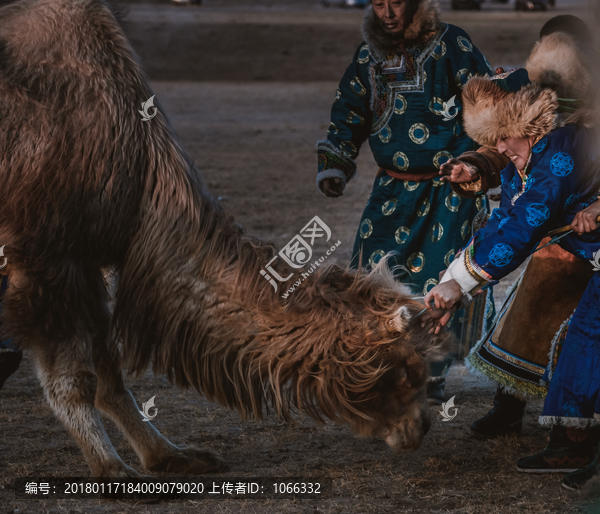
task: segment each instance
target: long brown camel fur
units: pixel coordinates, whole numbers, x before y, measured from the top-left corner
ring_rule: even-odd
[[[158,115],[142,122],[138,106],[154,94],[110,7],[101,0],[23,0],[0,9],[0,236],[10,268],[10,286],[5,296],[2,317],[7,330],[35,360],[37,372],[50,406],[80,444],[94,476],[134,476],[138,473],[121,460],[103,428],[99,411],[113,419],[137,453],[144,469],[152,471],[199,473],[222,469],[222,459],[208,450],[174,446],[139,415],[135,400],[123,384],[122,369],[140,375],[151,365],[156,373],[166,374],[177,386],[190,387],[247,417],[260,418],[269,406],[286,419],[297,409],[322,422],[326,418],[349,425],[355,433],[383,437],[393,448],[418,447],[430,423],[424,388],[429,360],[446,352],[448,336],[434,336],[409,318],[422,308],[404,285],[396,283],[384,265],[370,275],[332,265],[312,275],[284,302],[258,272],[277,253],[273,245],[247,235],[207,190],[196,167],[183,148],[157,101]],[[102,269],[113,267],[118,276],[112,313]]]

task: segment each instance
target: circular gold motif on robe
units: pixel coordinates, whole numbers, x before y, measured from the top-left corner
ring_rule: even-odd
[[[409,130],[409,136],[412,141],[417,144],[422,144],[427,141],[429,135],[429,131],[425,125],[421,123],[416,123],[411,126]]]
[[[444,263],[446,267],[450,266],[450,265],[454,258],[455,254],[455,250],[453,249],[452,249],[445,255],[444,259]]]
[[[399,151],[394,154],[394,155],[392,160],[396,168],[400,170],[401,171],[405,171],[408,169],[409,165],[409,161],[407,156],[403,152]]]
[[[346,121],[346,123],[351,124],[365,125],[364,124],[364,118],[352,111],[349,111]]]
[[[473,46],[471,42],[466,38],[462,36],[458,36],[457,39],[458,46],[464,51],[467,52],[471,52],[473,48]]]
[[[418,215],[417,216],[421,217],[425,216],[429,213],[430,209],[430,203],[428,199],[424,199],[416,213]]]
[[[467,220],[462,224],[461,229],[461,235],[464,240],[468,239],[471,229],[470,225],[469,220]]]
[[[373,226],[371,220],[367,218],[362,221],[362,222],[359,229],[360,237],[364,239],[368,238],[371,235],[373,231]]]
[[[423,252],[418,252],[413,254],[408,258],[407,262],[407,266],[410,271],[414,273],[421,272],[425,264],[425,258]]]
[[[403,183],[406,190],[411,192],[416,190],[419,187],[420,183],[421,182],[404,181]]]
[[[410,235],[411,231],[408,227],[402,226],[396,230],[395,235],[395,239],[398,244],[404,244],[407,240]]]
[[[432,54],[432,57],[436,60],[438,60],[445,55],[447,49],[444,41],[439,41],[441,42],[437,45]]]
[[[366,44],[364,45],[363,45],[359,51],[358,55],[357,60],[358,63],[363,64],[367,63],[369,60],[369,52],[368,45]]]
[[[336,90],[336,94],[335,97],[334,102],[337,102],[341,96],[341,90],[339,88]]]
[[[407,107],[407,103],[406,98],[402,95],[398,93],[397,92],[395,100],[394,109],[395,114],[401,115],[405,112]]]
[[[429,108],[432,113],[439,116],[442,116],[445,109],[445,103],[442,98],[437,97],[433,97],[429,105]]]
[[[442,237],[444,233],[444,229],[441,223],[437,222],[432,227],[430,231],[430,237],[432,242],[435,243],[439,241]]]
[[[385,126],[379,133],[379,137],[380,139],[383,143],[387,143],[391,140],[392,134],[392,132],[389,126]]]
[[[452,154],[446,151],[440,151],[434,155],[433,160],[435,167],[439,169],[441,165],[445,163],[448,160],[453,158]],[[442,158],[446,157],[446,159]]]
[[[454,192],[452,192],[446,197],[445,202],[446,207],[452,212],[458,212],[460,204],[461,204],[461,198]]]
[[[360,81],[358,77],[354,77],[350,82],[351,87],[353,91],[357,96],[361,97],[365,95],[366,94],[366,90],[365,88]]]
[[[379,185],[382,186],[386,186],[390,184],[394,179],[393,177],[385,176],[381,177],[380,176]]]
[[[335,135],[338,133],[338,129],[334,123],[332,122],[331,122],[329,127],[328,132],[334,135]]]
[[[358,152],[354,144],[350,141],[344,141],[340,143],[340,147],[341,151],[347,154],[352,158],[355,158]]]
[[[382,250],[375,250],[377,251],[373,252],[369,258],[369,264],[373,269],[379,261],[381,257],[385,256],[385,252]],[[379,259],[376,258],[379,257]]]
[[[432,186],[435,187],[439,187],[443,186],[444,183],[442,182],[440,178],[435,178],[433,179],[432,180]]]
[[[467,68],[459,70],[456,74],[455,79],[456,85],[460,88],[462,88],[467,81],[471,78],[472,78],[472,74]]]
[[[393,198],[384,203],[382,207],[382,211],[383,215],[388,216],[392,214],[395,210],[399,199]]]
[[[426,281],[424,285],[423,291],[423,295],[427,295],[428,292],[435,286],[439,283],[439,281],[435,279],[431,278]]]

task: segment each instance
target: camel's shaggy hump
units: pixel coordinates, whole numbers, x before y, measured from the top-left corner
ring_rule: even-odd
[[[60,0],[26,0],[3,8],[0,21],[0,172],[3,186],[0,192],[0,237],[12,263],[27,262],[30,277],[41,286],[46,280],[39,280],[42,276],[72,290],[79,289],[77,273],[69,266],[78,261],[92,267],[112,265],[124,266],[134,241],[144,244],[140,228],[152,226],[165,246],[157,249],[177,254],[177,247],[167,242],[174,223],[157,213],[167,211],[190,236],[200,231],[201,196],[213,203],[208,194],[201,195],[201,179],[190,160],[182,150],[167,120],[160,113],[149,123],[142,123],[136,110],[152,93],[134,54],[109,8],[102,1]],[[73,333],[66,305],[39,305],[36,318],[48,323],[59,335]]]

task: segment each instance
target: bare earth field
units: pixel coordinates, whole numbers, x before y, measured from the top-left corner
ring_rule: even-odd
[[[193,391],[181,391],[151,372],[128,383],[139,405],[156,395],[155,426],[175,443],[209,447],[223,455],[230,469],[219,477],[332,477],[334,494],[320,500],[224,500],[149,502],[94,500],[16,500],[12,489],[15,477],[88,476],[88,469],[78,446],[50,411],[26,354],[21,367],[0,392],[0,513],[296,513],[387,513],[398,512],[519,513],[600,512],[600,499],[594,490],[575,495],[560,489],[560,476],[519,474],[516,470],[517,459],[543,449],[547,433],[536,424],[543,401],[530,400],[522,434],[484,442],[472,436],[468,425],[489,410],[495,385],[469,374],[460,362],[451,368],[446,389],[448,397],[455,395],[459,414],[451,421],[443,423],[439,407],[431,407],[432,427],[419,451],[395,455],[382,440],[355,438],[346,428],[330,424],[321,427],[300,415],[295,426],[268,415],[264,422],[242,422],[235,413],[208,402]],[[260,2],[236,3],[223,0],[194,7],[172,7],[168,3],[130,4],[124,28],[150,77],[160,108],[167,113],[209,186],[248,231],[283,246],[316,214],[331,227],[332,237],[343,242],[335,254],[341,265],[349,261],[354,235],[376,171],[368,146],[359,157],[359,176],[349,184],[342,199],[327,199],[315,190],[316,141],[324,136],[329,123],[329,111],[338,81],[360,40],[361,11],[322,8],[316,3]],[[493,65],[522,65],[543,23],[555,13],[585,14],[582,4],[558,2],[556,10],[545,13],[514,13],[512,5],[486,3],[482,12],[449,12],[445,3],[443,20],[462,26]],[[136,456],[112,423],[106,420],[107,431],[126,464],[139,468]],[[501,302],[505,288],[497,288],[497,300]]]

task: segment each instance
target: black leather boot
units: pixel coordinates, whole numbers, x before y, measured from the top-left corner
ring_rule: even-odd
[[[598,464],[600,453],[600,449],[596,443],[595,450],[595,457],[592,462],[583,468],[568,474],[562,479],[562,487],[572,491],[576,491],[583,488],[590,480],[598,475]]]
[[[492,438],[511,433],[520,433],[522,426],[522,421],[525,411],[526,402],[509,393],[505,392],[499,385],[493,400],[494,406],[485,416],[473,422],[470,427],[473,432],[482,437]]]
[[[539,473],[557,472],[572,473],[593,463],[597,456],[598,438],[598,428],[575,428],[553,425],[550,434],[550,440],[546,449],[539,453],[519,460],[517,468],[520,472]]]

